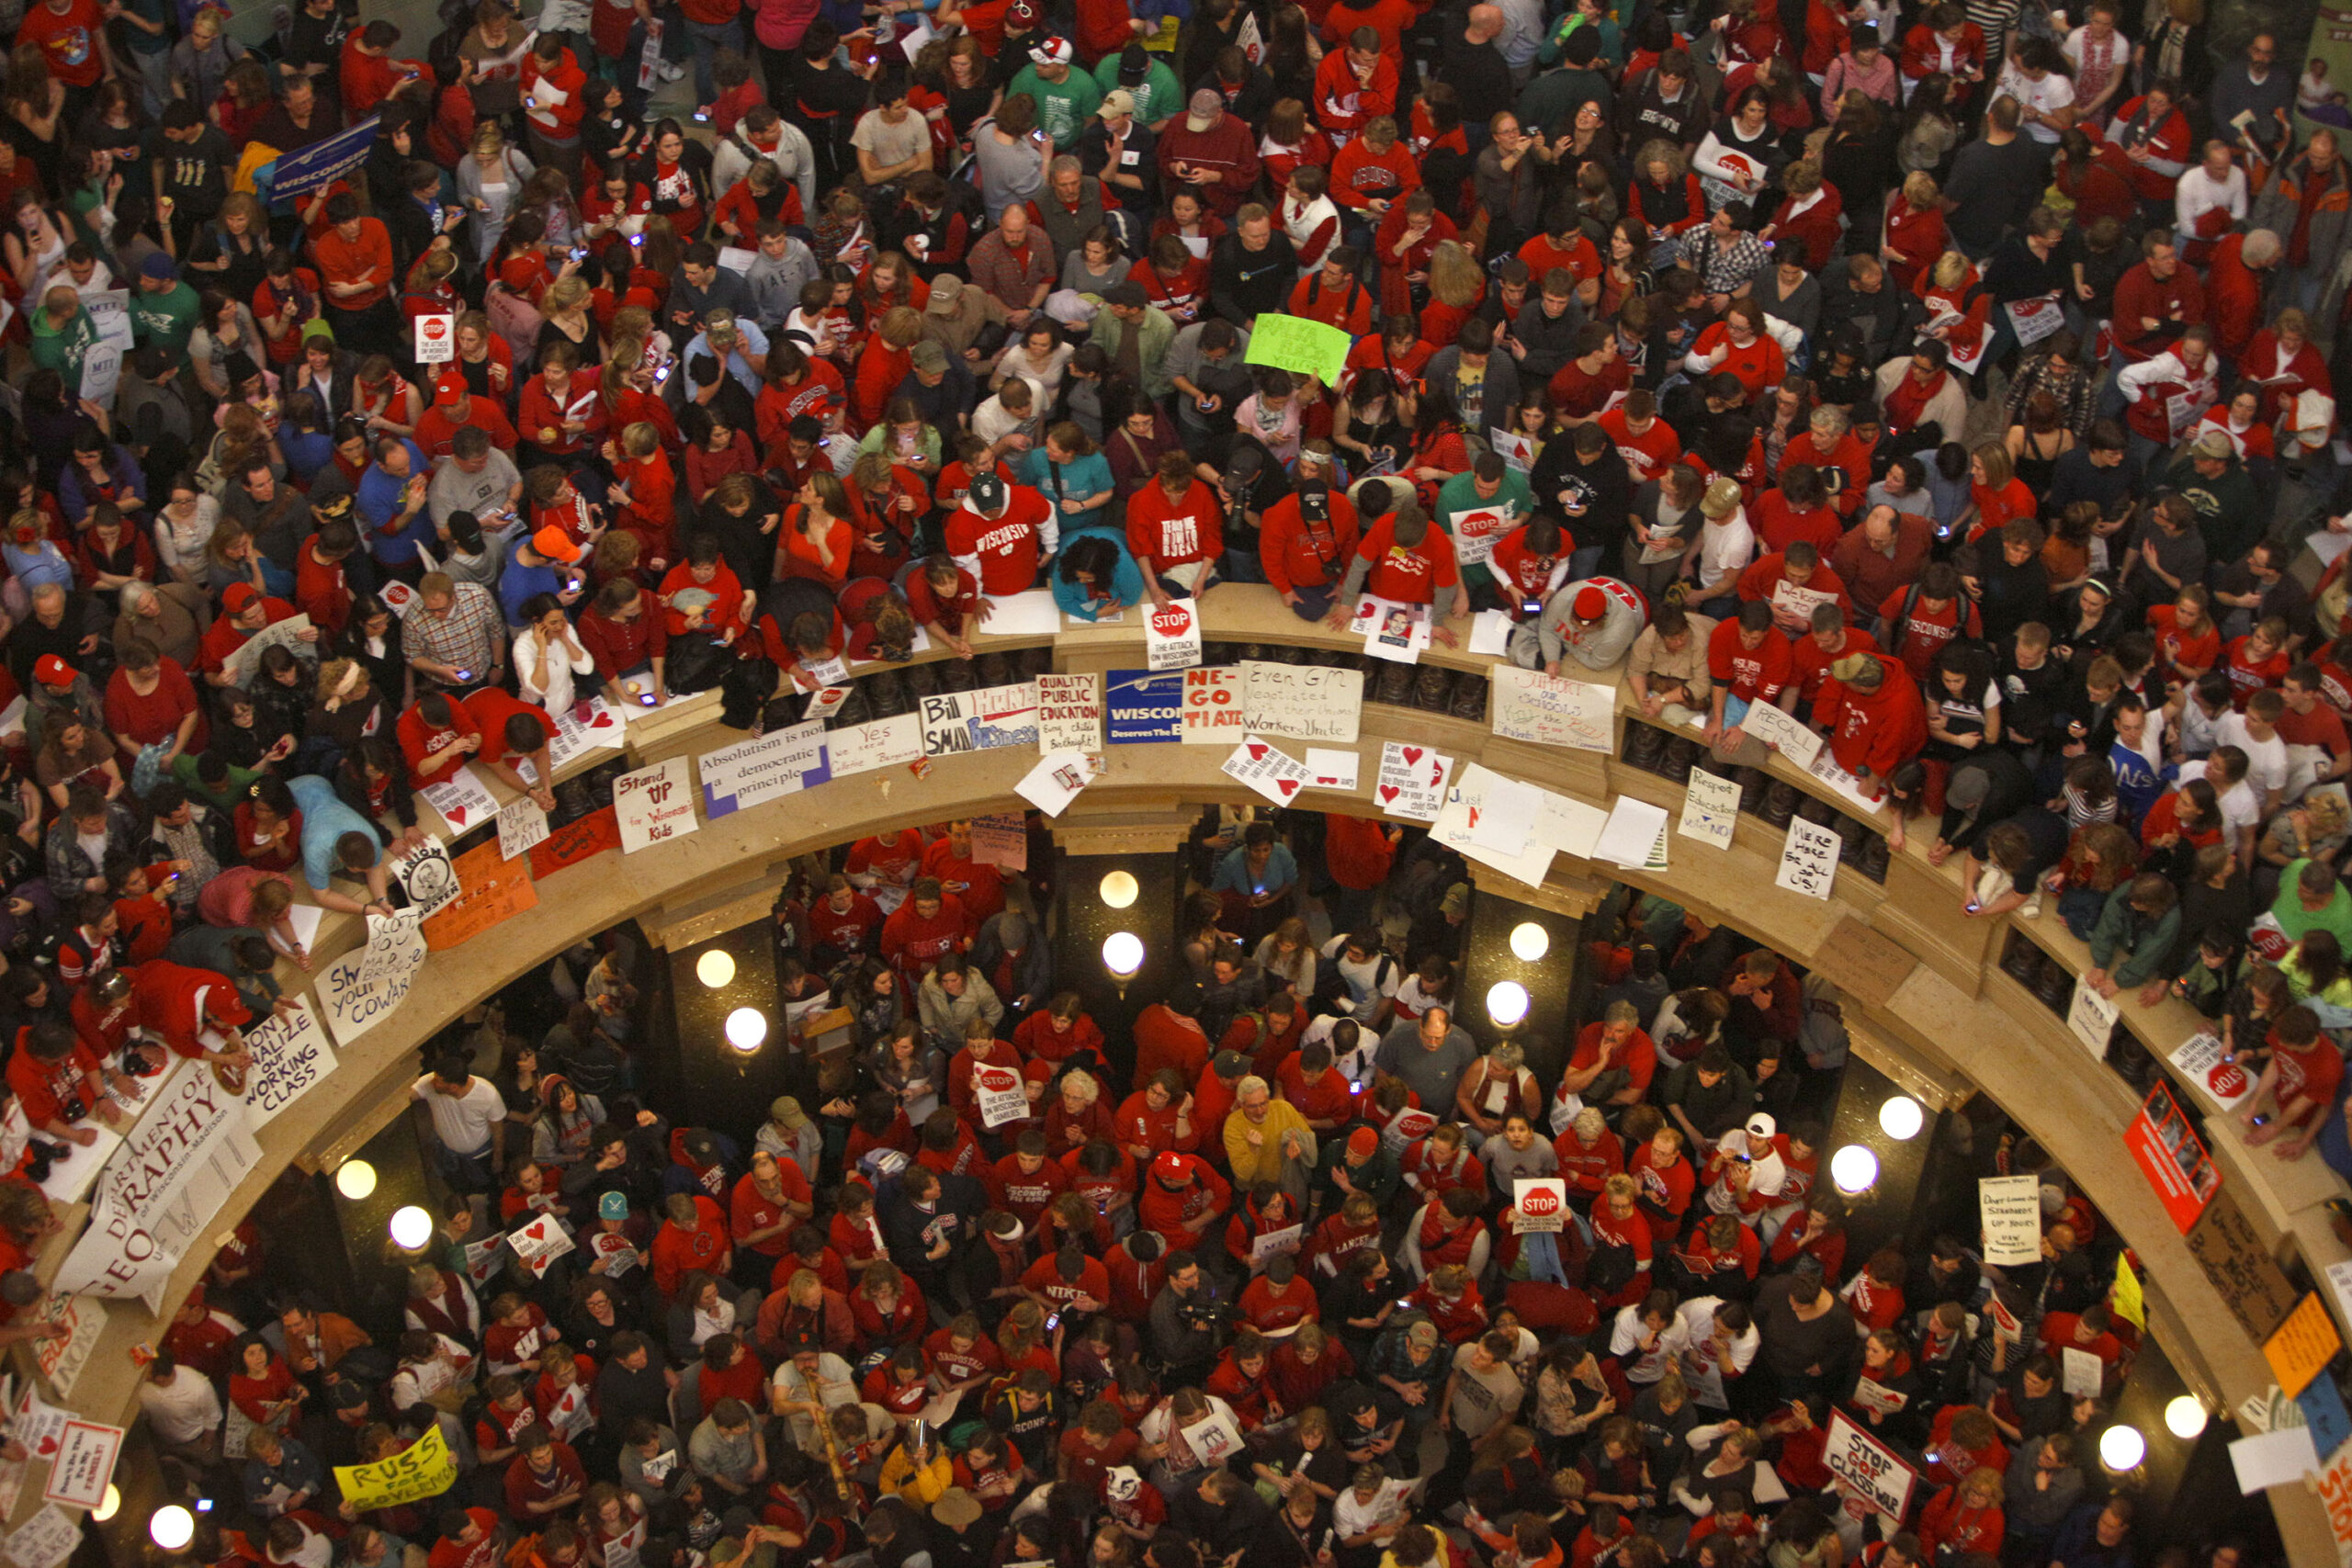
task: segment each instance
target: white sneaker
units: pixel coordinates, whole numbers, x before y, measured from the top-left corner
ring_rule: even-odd
[[[2019,907],[2018,913],[2021,918],[2028,920],[2039,919],[2042,911],[2042,899],[2038,892]]]
[[[679,80],[685,74],[684,67],[664,58],[657,62],[656,73],[659,80],[665,82]]]

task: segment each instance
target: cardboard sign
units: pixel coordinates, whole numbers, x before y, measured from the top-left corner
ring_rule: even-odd
[[[614,784],[614,805],[624,854],[694,834],[699,828],[688,758],[673,757],[649,768],[623,775]]]
[[[1113,745],[1170,743],[1179,741],[1182,706],[1182,677],[1180,672],[1111,671],[1105,692],[1105,720],[1108,742]]]
[[[458,1467],[437,1425],[434,1425],[397,1455],[370,1464],[334,1467],[334,1475],[345,1502],[360,1511],[397,1506],[437,1496],[455,1483]]]
[[[2225,1058],[2221,1039],[2209,1032],[2199,1032],[2186,1042],[2167,1058],[2176,1070],[2218,1108],[2225,1111],[2236,1108],[2253,1090],[2255,1079],[2243,1066]]]
[[[1219,770],[1280,807],[1290,804],[1312,777],[1304,764],[1253,735],[1250,737],[1228,756]]]
[[[1187,745],[1232,745],[1250,732],[1245,721],[1245,680],[1238,666],[1189,668],[1183,671],[1180,724],[1180,743]]]
[[[2306,1292],[2283,1322],[2263,1343],[2263,1354],[2284,1392],[2290,1396],[2299,1395],[2344,1346],[2331,1316],[2316,1292]]]
[[[1565,1180],[1558,1178],[1519,1178],[1514,1182],[1514,1227],[1518,1234],[1557,1233],[1563,1229],[1566,1207]]]
[[[1041,673],[1037,678],[1037,744],[1041,754],[1057,751],[1099,751],[1103,745],[1102,684],[1100,675],[1091,672],[1077,674]]]
[[[379,1023],[404,999],[424,960],[427,945],[421,931],[412,931],[401,952],[401,964],[372,982],[361,976],[362,952],[347,953],[330,962],[319,980],[317,993],[325,1007],[327,1026],[337,1046],[347,1049],[361,1035]]]
[[[1781,853],[1774,885],[1826,901],[1833,887],[1842,840],[1840,834],[1796,817],[1791,819]]]
[[[1000,867],[1005,870],[1023,872],[1027,869],[1027,835],[1025,818],[1019,813],[977,816],[971,819],[972,853],[975,863]]]
[[[968,697],[972,709],[971,733],[976,747],[982,750],[1012,747],[1033,748],[1038,737],[1038,698],[1035,682],[1023,682],[982,689]]]
[[[2203,1142],[2173,1099],[2168,1081],[2159,1081],[2125,1133],[2125,1144],[2177,1227],[2184,1235],[2193,1228],[2222,1180]]]
[[[1200,664],[1203,655],[1203,637],[1195,601],[1188,598],[1171,599],[1166,607],[1150,611],[1144,618],[1148,669],[1156,671],[1177,671]]]
[[[510,861],[527,854],[530,850],[548,838],[549,829],[546,812],[529,796],[522,796],[500,808],[496,818],[498,852],[502,859]]]
[[[1978,1179],[1983,1252],[1984,1261],[2000,1267],[2026,1267],[2041,1261],[2041,1217],[2038,1177],[2028,1174]]]
[[[620,846],[616,812],[609,805],[561,827],[551,829],[547,840],[529,851],[529,866],[534,880],[542,880],[568,867],[583,863]]]
[[[2187,1239],[2189,1249],[2250,1338],[2259,1344],[2267,1338],[2296,1307],[2298,1297],[2271,1254],[2225,1189],[2218,1190]]]
[[[449,314],[428,314],[413,318],[413,358],[420,365],[447,363],[455,357],[454,316]]]
[[[1615,687],[1566,679],[1516,667],[1498,667],[1493,673],[1490,727],[1496,736],[1539,744],[1606,752],[1613,749]]]
[[[1770,703],[1752,704],[1737,727],[1744,733],[1777,750],[1801,768],[1810,768],[1823,743],[1821,738],[1793,716]]]
[[[992,1129],[1026,1117],[1029,1104],[1023,1088],[1023,1075],[1015,1069],[990,1064],[979,1064],[973,1071],[972,1079],[984,1128]]]
[[[79,1305],[74,1297],[53,1292],[43,1301],[39,1312],[42,1322],[64,1326],[63,1337],[43,1337],[33,1342],[36,1361],[42,1377],[60,1399],[69,1396],[84,1368],[87,1365],[103,1333],[107,1314],[102,1307]]]
[[[2104,1059],[2113,1029],[2120,1017],[2120,1007],[2116,1002],[2099,994],[2086,978],[2078,976],[2068,1012],[2067,1023],[2070,1030],[2098,1059]]]
[[[1349,744],[1358,739],[1363,681],[1362,671],[1250,660],[1239,665],[1244,689],[1243,705],[1250,731],[1274,738]]]
[[[298,998],[295,1010],[276,1014],[244,1032],[244,1041],[254,1060],[246,1080],[246,1125],[252,1131],[265,1125],[336,1069],[337,1058],[317,1017]]]
[[[439,952],[458,945],[515,915],[537,907],[537,896],[526,864],[507,861],[495,841],[487,841],[467,852],[458,863],[462,890],[458,897],[424,922],[423,934],[426,948]]]
[[[1894,1451],[1854,1425],[1842,1412],[1832,1412],[1822,1461],[1843,1490],[1871,1510],[1900,1523],[1917,1478],[1913,1471]]]
[[[1374,800],[1387,815],[1434,824],[1445,804],[1447,781],[1454,760],[1439,754],[1432,747],[1385,741],[1374,794]]]
[[[428,917],[455,898],[459,891],[458,880],[445,842],[436,837],[429,837],[423,841],[395,854],[388,866],[392,878],[401,888],[413,908]]]
[[[1677,830],[1679,834],[1726,851],[1732,846],[1737,818],[1740,789],[1736,784],[1695,767],[1690,773]]]
[[[43,1493],[44,1498],[53,1503],[96,1510],[102,1504],[126,1434],[125,1429],[76,1417],[66,1421]]]
[[[914,762],[924,755],[921,718],[911,713],[843,728],[827,732],[826,751],[829,773],[835,780],[871,771]]]

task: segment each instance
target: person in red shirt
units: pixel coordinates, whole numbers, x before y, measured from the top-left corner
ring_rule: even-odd
[[[1763,549],[1781,552],[1800,540],[1813,545],[1825,559],[1835,550],[1845,534],[1839,514],[1832,505],[1820,470],[1808,463],[1786,461],[1784,457],[1777,486],[1758,497],[1751,519]]]
[[[31,1130],[85,1147],[96,1141],[97,1130],[87,1123],[93,1117],[112,1127],[119,1122],[121,1111],[107,1095],[109,1075],[122,1093],[136,1093],[133,1082],[121,1074],[110,1075],[68,1023],[46,1021],[21,1030],[5,1076]]]
[[[1949,562],[1933,561],[1923,568],[1917,581],[1910,587],[1894,591],[1876,609],[1880,620],[1888,629],[1887,650],[1900,658],[1914,682],[1926,682],[1939,652],[1957,637],[1981,638],[1981,621],[1975,604],[1964,596],[1959,573]]]
[[[409,345],[400,341],[399,316],[390,297],[394,277],[394,258],[389,230],[379,219],[363,215],[355,194],[345,190],[328,198],[325,209],[326,229],[314,237],[313,247],[324,290],[324,317],[333,328],[338,344],[357,353],[379,352],[405,358]]]
[[[1600,415],[1599,423],[1625,460],[1633,484],[1637,486],[1657,479],[1681,456],[1682,443],[1674,429],[1657,417],[1655,396],[1649,389],[1637,388],[1628,392],[1623,402]]]
[[[418,785],[446,782],[454,775],[456,768],[483,747],[482,732],[467,705],[457,698],[438,692],[426,694],[401,715],[397,724],[397,737],[413,779]]]
[[[1606,322],[1588,321],[1578,333],[1575,357],[1553,375],[1546,389],[1564,423],[1574,427],[1599,417],[1631,389],[1632,367],[1617,351],[1614,330]]]
[[[1410,502],[1373,524],[1365,532],[1326,625],[1335,629],[1346,625],[1352,615],[1359,592],[1402,604],[1435,605],[1439,589],[1452,588],[1451,618],[1463,618],[1470,613],[1469,595],[1462,583],[1450,535],[1432,525],[1426,513]],[[1440,624],[1432,627],[1432,639],[1449,647],[1458,646],[1452,629]]]
[[[50,75],[68,89],[68,101],[79,115],[103,77],[119,73],[107,39],[104,15],[95,0],[45,0],[27,10],[17,30],[17,42],[38,44]]]
[[[1851,607],[1843,584],[1831,569],[1823,564],[1819,549],[1808,540],[1797,540],[1783,549],[1761,557],[1743,571],[1737,581],[1738,597],[1744,602],[1760,602],[1772,608],[1776,631],[1791,640],[1804,637],[1810,631],[1813,609],[1823,604],[1842,609]]]
[[[1644,1099],[1657,1066],[1656,1044],[1640,1026],[1638,1010],[1629,1002],[1620,1001],[1610,1004],[1601,1021],[1585,1027],[1578,1035],[1576,1049],[1561,1080],[1564,1090],[1600,1104],[1633,1105]]]
[[[427,1568],[492,1568],[500,1558],[500,1520],[491,1509],[477,1506],[453,1511],[440,1519],[441,1536],[429,1551]]]
[[[1053,509],[1033,486],[1007,483],[997,474],[985,471],[974,477],[961,506],[948,517],[944,542],[953,564],[974,580],[982,592],[995,597],[1025,592],[1036,583],[1040,563],[1057,550],[1059,534]]]
[[[698,533],[688,538],[684,560],[673,568],[663,579],[656,595],[664,611],[666,635],[672,641],[694,631],[707,634],[720,647],[731,647],[745,630],[756,605],[755,595],[745,590],[721,558],[719,541],[712,535]]]
[[[2297,1158],[2310,1145],[2337,1099],[2344,1072],[2343,1055],[2319,1029],[2316,1017],[2309,1008],[2299,1005],[2282,1011],[2267,1033],[2272,1054],[2252,1092],[2236,1111],[2251,1145],[2278,1141],[2274,1153],[2282,1159]]]
[[[254,634],[272,625],[292,618],[298,611],[284,600],[261,594],[248,582],[232,583],[222,595],[223,614],[216,617],[200,640],[198,668],[211,686],[225,686],[234,683],[226,668],[226,660]],[[316,642],[314,631],[301,634],[304,642]]]
[[[374,112],[383,100],[409,81],[425,75],[424,66],[417,61],[390,58],[390,51],[401,39],[401,29],[389,21],[378,18],[356,29],[346,36],[339,62],[338,79],[344,115],[352,123]]]
[[[444,369],[435,381],[435,400],[419,421],[413,439],[428,458],[436,460],[452,455],[458,432],[470,426],[482,429],[492,446],[512,456],[518,442],[517,431],[495,398],[474,398],[464,377],[455,370]]]
[[[1157,1234],[1171,1252],[1195,1247],[1231,1204],[1232,1186],[1200,1156],[1170,1151],[1155,1156],[1137,1201],[1138,1227]]]
[[[1834,663],[1815,706],[1815,720],[1829,731],[1831,750],[1838,765],[1856,776],[1860,790],[1873,799],[1893,770],[1917,754],[1927,740],[1925,709],[1918,687],[1913,681],[1889,670],[1887,660],[1876,654],[1854,653]]]
[[[1402,58],[1401,51],[1393,46],[1385,49],[1378,30],[1365,26],[1345,35],[1345,46],[1326,52],[1315,77],[1312,108],[1317,120],[1342,152],[1375,118],[1394,116],[1398,103],[1399,77],[1396,62]],[[1333,195],[1338,197],[1340,180],[1334,168]],[[1328,32],[1329,41],[1339,42],[1342,35]],[[1394,140],[1396,129],[1392,118],[1389,136]]]
[[[1260,535],[1260,560],[1267,581],[1302,620],[1318,620],[1330,610],[1335,591],[1359,540],[1360,524],[1356,510],[1345,492],[1317,480],[1304,481],[1262,513]]]
[[[1743,604],[1737,615],[1717,623],[1709,637],[1708,661],[1712,688],[1711,715],[1703,738],[1712,746],[1725,733],[1738,728],[1751,705],[1772,702],[1792,679],[1792,664],[1789,640],[1775,632],[1772,605],[1758,599]]]
[[[347,522],[327,523],[298,550],[295,605],[299,612],[308,616],[314,626],[331,635],[340,635],[348,620],[354,598],[343,562],[357,548],[357,535]]]
[[[580,170],[579,129],[586,110],[586,75],[558,31],[543,29],[523,64],[521,82],[523,105],[534,152],[542,167],[553,163],[576,183]]]
[[[1359,276],[1361,258],[1353,247],[1342,243],[1325,252],[1319,269],[1301,276],[1294,285],[1288,299],[1288,314],[1340,329],[1353,337],[1370,332],[1374,321],[1373,298]]]
[[[716,1276],[727,1272],[731,1259],[731,1248],[724,1211],[709,1197],[685,1193],[672,1193],[666,1201],[666,1220],[651,1246],[651,1265],[654,1286],[665,1301],[674,1296],[689,1273],[697,1271]]]
[[[1216,489],[1196,479],[1194,457],[1186,451],[1166,453],[1159,460],[1156,482],[1140,487],[1128,501],[1125,539],[1154,604],[1164,609],[1174,596],[1192,596],[1204,590],[1215,576],[1223,549],[1224,512]]]
[[[1759,400],[1768,388],[1777,387],[1785,376],[1787,359],[1779,343],[1765,329],[1763,308],[1752,299],[1739,299],[1732,300],[1723,319],[1702,331],[1686,362],[1691,368],[1709,374],[1723,370],[1737,378],[1751,405]],[[1718,224],[1725,214],[1717,214]]]
[[[962,952],[969,930],[961,901],[945,892],[937,878],[921,877],[914,882],[907,900],[882,923],[879,946],[880,955],[911,983],[949,954]]]

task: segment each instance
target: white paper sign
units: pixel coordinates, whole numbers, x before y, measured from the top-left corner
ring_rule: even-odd
[[[1365,654],[1393,662],[1418,663],[1419,654],[1431,644],[1430,605],[1408,604],[1366,594],[1360,597],[1350,626],[1351,632],[1363,637]]]
[[[2069,1029],[2097,1058],[2104,1059],[2112,1030],[2120,1017],[2120,1007],[2116,1002],[2100,995],[2085,977],[2078,977],[2074,992],[2067,1021]]]
[[[1220,770],[1278,806],[1290,804],[1312,778],[1305,765],[1257,736],[1250,736],[1228,756]]]
[[[1499,505],[1479,507],[1455,513],[1451,520],[1454,551],[1458,565],[1483,565],[1490,558],[1495,546],[1510,529],[1515,513],[1515,508]]]
[[[1057,817],[1099,773],[1102,767],[1097,759],[1078,751],[1059,751],[1045,755],[1015,786],[1015,793],[1049,817]]]
[[[1980,1179],[1978,1184],[1984,1260],[1997,1267],[2029,1266],[2041,1260],[2041,1216],[2038,1177],[2030,1174]]]
[[[1009,1067],[985,1063],[976,1066],[971,1078],[984,1128],[992,1129],[1026,1117],[1029,1103],[1023,1087],[1023,1075]]]
[[[107,1314],[103,1307],[94,1303],[79,1303],[74,1297],[53,1292],[42,1303],[39,1314],[44,1323],[64,1325],[63,1337],[44,1337],[34,1341],[36,1362],[51,1391],[61,1399],[68,1397],[102,1337]],[[5,1501],[6,1488],[0,1486],[0,1501]]]
[[[320,977],[318,990],[326,1009],[326,1024],[338,1046],[346,1048],[396,1009],[408,994],[427,952],[421,932],[411,931],[400,965],[387,970],[375,981],[364,980],[360,972],[366,950],[354,950],[330,962]]]
[[[1727,851],[1732,845],[1737,818],[1740,792],[1738,784],[1695,767],[1690,776],[1684,804],[1678,825],[1679,833]]]
[[[1499,737],[1541,744],[1606,752],[1613,749],[1615,687],[1550,676],[1541,671],[1498,666],[1493,673],[1490,721],[1492,732]]]
[[[1274,738],[1348,744],[1358,739],[1363,681],[1361,671],[1252,660],[1240,664],[1249,731]]]
[[[1834,883],[1842,840],[1837,832],[1797,817],[1791,819],[1775,880],[1776,886],[1826,901]]]
[[[972,694],[943,693],[920,699],[919,713],[923,742],[923,754],[927,757],[969,753],[978,750],[972,732]]]
[[[1509,853],[1494,845],[1510,843],[1513,828],[1528,826],[1535,813],[1527,808],[1541,805],[1513,792],[1524,787],[1476,763],[1465,766],[1456,783],[1446,791],[1431,836],[1470,858],[1531,886],[1540,886],[1549,869],[1554,852],[1547,843],[1533,842],[1532,831],[1520,833],[1520,849]],[[1490,805],[1499,793],[1510,798],[1503,810],[1510,822],[1498,831],[1487,831],[1482,839]]]
[[[1294,1224],[1256,1235],[1252,1240],[1249,1264],[1253,1271],[1261,1269],[1275,1257],[1296,1255],[1301,1247],[1304,1232],[1303,1225]]]
[[[1208,1416],[1199,1422],[1180,1429],[1185,1442],[1203,1463],[1211,1467],[1221,1466],[1244,1450],[1243,1438],[1233,1421],[1220,1410],[1213,1407]]]
[[[688,758],[675,756],[651,767],[621,776],[614,784],[614,799],[624,853],[628,853],[694,833],[700,828]]]
[[[498,810],[494,797],[468,764],[459,763],[442,780],[424,785],[419,792],[430,803],[452,829],[461,832],[490,819]]]
[[[364,985],[382,980],[387,975],[410,967],[408,954],[412,943],[418,936],[424,917],[413,906],[388,916],[370,913],[366,916],[367,939],[357,951],[360,958],[359,978]]]
[[[1192,667],[1183,671],[1179,710],[1179,740],[1185,745],[1233,745],[1251,731],[1245,721],[1245,682],[1239,666]]]
[[[1358,785],[1359,754],[1352,750],[1309,747],[1306,753],[1306,764],[1310,773],[1312,786],[1352,793]]]
[[[2067,1394],[2079,1398],[2095,1399],[2098,1397],[2104,1375],[2104,1363],[2094,1354],[2071,1347],[2062,1347],[2062,1388]]]
[[[1917,1474],[1893,1450],[1855,1426],[1842,1412],[1832,1412],[1822,1461],[1843,1491],[1871,1510],[1898,1521],[1904,1517]]]
[[[2234,1440],[2229,1446],[2230,1456],[2242,1494],[2248,1495],[2272,1486],[2298,1483],[2321,1469],[2310,1427],[2305,1426],[2278,1429]]]
[[[1444,805],[1446,782],[1454,760],[1440,755],[1432,747],[1385,741],[1374,798],[1388,815],[1433,824]]]
[[[1641,868],[1647,863],[1653,847],[1666,829],[1668,818],[1664,808],[1631,796],[1620,795],[1612,802],[1611,813],[1595,847],[1594,857],[1630,868]]]
[[[2222,1110],[2233,1109],[2252,1092],[2255,1077],[2243,1067],[2224,1058],[2221,1039],[2211,1033],[2200,1032],[2183,1043],[2169,1058],[2177,1071],[2198,1088],[2211,1103]]]
[[[535,1276],[543,1278],[548,1266],[557,1259],[574,1250],[575,1243],[564,1224],[552,1215],[543,1213],[506,1235],[506,1244]]]
[[[388,868],[420,917],[428,917],[458,897],[459,882],[444,840],[430,836],[417,844],[396,852]]]
[[[1098,753],[1103,749],[1101,678],[1097,672],[1069,674],[1043,673],[1037,677],[1037,745],[1042,755],[1064,750]]]
[[[79,398],[107,409],[119,392],[123,357],[123,348],[110,343],[101,342],[91,344],[84,353],[79,387]]]
[[[695,760],[698,775],[713,804],[727,798],[740,810],[797,792],[804,786],[804,775],[823,767],[827,733],[820,721],[805,721],[706,753]]]
[[[51,1503],[93,1509],[102,1505],[125,1435],[125,1429],[76,1417],[66,1422],[42,1496]]]
[[[244,1041],[254,1060],[246,1080],[246,1125],[252,1131],[265,1125],[319,1083],[336,1067],[337,1058],[319,1021],[300,998],[291,1011],[276,1013],[244,1032]]]
[[[522,796],[500,808],[496,818],[500,852],[503,860],[511,860],[526,853],[530,849],[548,837],[550,830],[546,812],[529,796]]]
[[[1203,637],[1195,600],[1172,598],[1164,609],[1154,610],[1144,616],[1148,668],[1154,671],[1179,670],[1199,664],[1203,657]]]
[[[1809,768],[1822,748],[1822,739],[1791,715],[1769,703],[1752,704],[1737,727],[1743,733],[1773,747],[1801,768]]]
[[[913,762],[923,756],[922,734],[920,718],[911,713],[830,730],[825,742],[831,774],[835,780],[873,770]]]
[[[973,713],[971,730],[976,748],[986,750],[1012,747],[1034,748],[1038,737],[1038,697],[1035,682],[1023,682],[982,689],[970,695]]]
[[[428,314],[413,318],[413,356],[419,365],[447,363],[454,358],[454,316],[449,314]]]
[[[83,1536],[82,1521],[51,1503],[7,1537],[6,1556],[18,1568],[55,1568],[74,1553]]]
[[[1561,1178],[1519,1178],[1514,1180],[1514,1228],[1521,1235],[1543,1232],[1556,1233],[1562,1231],[1566,1210],[1566,1183]]]

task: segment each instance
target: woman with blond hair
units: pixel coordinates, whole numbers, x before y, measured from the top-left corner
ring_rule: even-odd
[[[534,162],[519,149],[510,145],[498,119],[486,118],[478,123],[469,154],[458,161],[455,171],[459,197],[470,213],[477,263],[485,265],[495,252],[509,218],[520,208],[524,189],[537,170]]]
[[[1486,293],[1485,272],[1465,244],[1455,239],[1440,240],[1432,254],[1429,270],[1430,302],[1421,316],[1423,340],[1442,344],[1454,340],[1462,325],[1477,313]]]
[[[605,358],[603,336],[591,312],[593,291],[587,280],[574,274],[560,277],[548,290],[540,307],[545,317],[537,339],[536,355],[543,358],[548,349],[560,341],[578,349],[582,364],[594,364]]]

